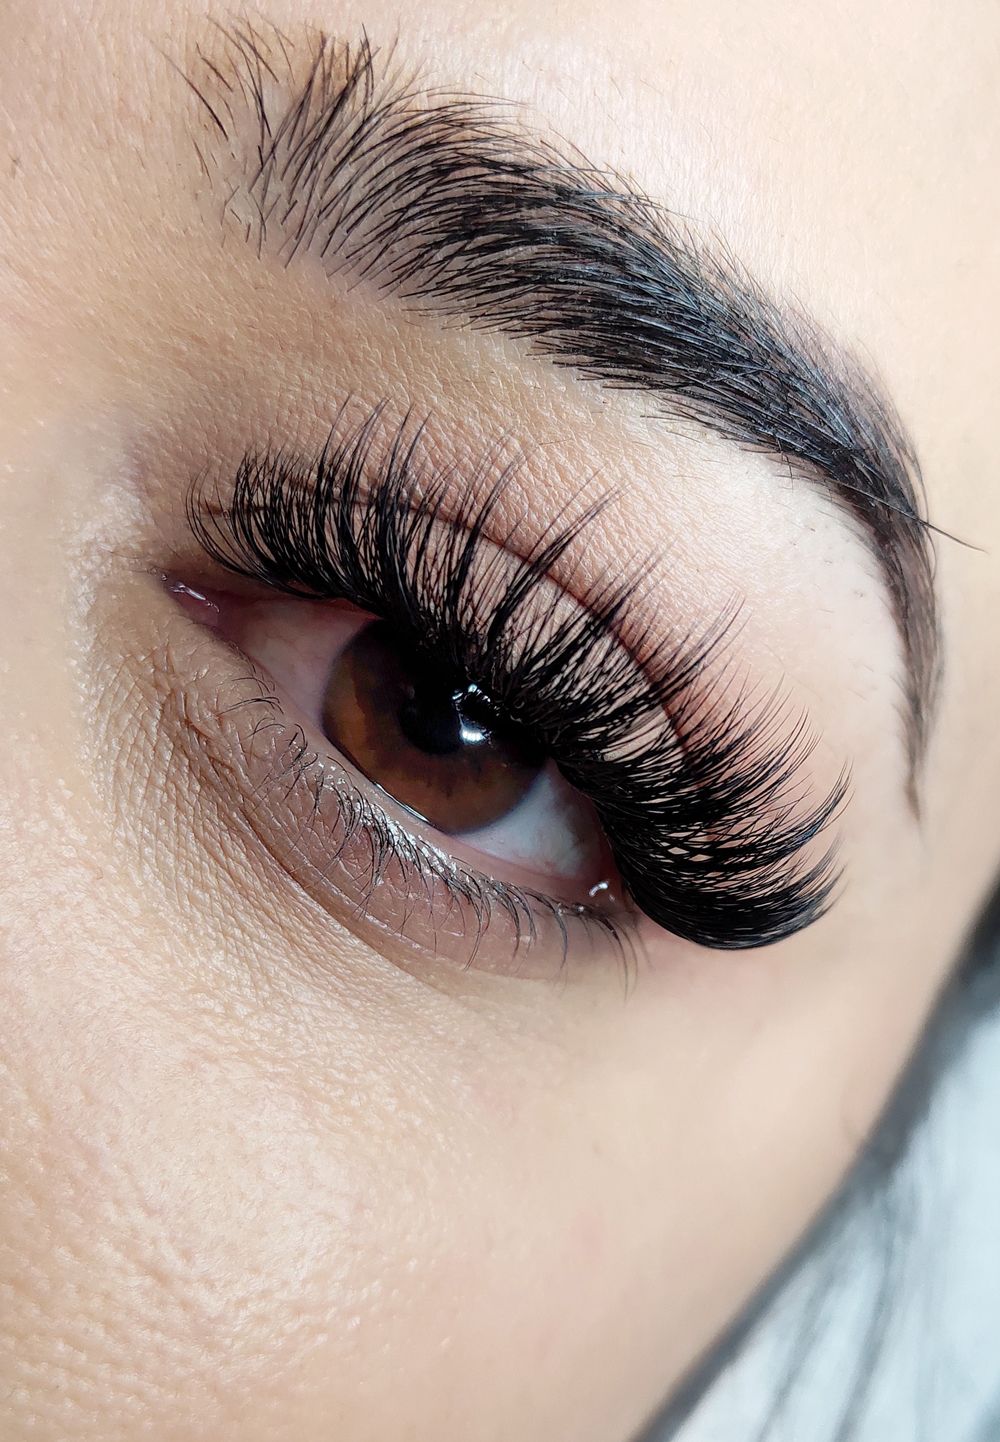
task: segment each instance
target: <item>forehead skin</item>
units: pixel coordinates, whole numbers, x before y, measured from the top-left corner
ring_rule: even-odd
[[[530,116],[718,236],[775,292],[799,299],[835,337],[864,351],[895,401],[922,462],[932,521],[977,549],[937,543],[946,671],[917,828],[900,801],[899,762],[860,721],[846,728],[860,798],[851,904],[810,933],[738,970],[711,959],[642,986],[626,1006],[596,989],[568,995],[420,986],[348,937],[333,941],[310,913],[245,895],[232,854],[175,867],[186,886],[147,888],[119,852],[160,854],[160,797],[104,795],[100,736],[87,730],[84,595],[133,496],[119,434],[127,412],[143,435],[216,440],[189,390],[213,390],[237,416],[255,391],[258,348],[282,394],[310,385],[296,348],[332,344],[322,317],[286,344],[242,313],[212,318],[212,347],[187,320],[186,242],[205,226],[187,142],[192,118],[167,57],[189,57],[207,29],[204,11],[175,3],[42,4],[7,4],[0,69],[0,735],[0,1433],[11,1442],[160,1442],[460,1439],[464,1442],[617,1442],[639,1424],[723,1327],[823,1203],[878,1111],[989,883],[1000,851],[1000,671],[994,621],[1000,596],[1000,522],[994,450],[1000,286],[996,185],[1000,19],[993,3],[637,3],[276,5],[267,16],[290,34],[311,23],[346,36],[398,37],[400,55],[442,85],[520,101]],[[880,723],[891,726],[893,643],[872,624]],[[464,375],[474,347],[460,340],[432,372],[481,399]],[[824,669],[803,619],[802,673],[824,711]],[[518,386],[504,378],[481,391],[484,407],[522,402]],[[773,601],[795,615],[794,569],[782,573],[779,537],[773,562],[786,590]],[[391,325],[371,319],[373,355],[392,351]],[[856,576],[848,559],[832,581],[845,605]],[[754,642],[781,653],[788,637],[764,626]],[[570,470],[587,470],[584,443],[565,445]],[[565,381],[564,415],[589,407]]]

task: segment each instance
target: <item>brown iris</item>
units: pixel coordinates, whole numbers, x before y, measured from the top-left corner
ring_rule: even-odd
[[[485,693],[402,643],[385,622],[375,621],[360,631],[335,660],[323,698],[323,727],[328,737],[370,780],[434,826],[448,833],[476,831],[505,816],[527,795],[547,760],[544,752],[512,724],[505,724]]]

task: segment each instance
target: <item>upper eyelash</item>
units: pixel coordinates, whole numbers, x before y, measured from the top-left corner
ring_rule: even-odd
[[[745,948],[774,943],[810,924],[826,910],[838,879],[833,846],[811,864],[803,855],[830,822],[847,796],[845,776],[811,809],[798,804],[796,780],[814,744],[803,720],[790,726],[778,701],[711,700],[703,676],[727,629],[722,623],[702,641],[664,644],[640,667],[633,652],[653,639],[647,629],[627,649],[621,640],[642,572],[622,582],[592,587],[561,620],[538,600],[554,566],[603,508],[594,505],[568,521],[560,517],[523,555],[512,554],[513,527],[495,544],[489,537],[514,468],[487,457],[461,503],[444,508],[453,491],[451,472],[432,469],[420,457],[422,429],[406,420],[386,436],[379,407],[353,428],[336,422],[323,452],[311,463],[273,450],[246,456],[224,501],[202,480],[188,495],[188,518],[194,536],[211,559],[238,575],[295,595],[346,600],[389,621],[418,648],[448,662],[542,740],[567,779],[590,798],[606,832],[620,873],[637,908],[680,937],[714,948]]]

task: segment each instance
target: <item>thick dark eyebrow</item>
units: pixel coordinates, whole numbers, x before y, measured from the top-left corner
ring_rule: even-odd
[[[601,384],[650,394],[667,417],[687,419],[736,444],[774,457],[791,473],[823,488],[857,522],[881,569],[904,646],[906,730],[912,782],[926,742],[938,670],[938,630],[932,552],[917,458],[886,396],[862,365],[832,344],[798,307],[778,304],[723,247],[703,244],[662,207],[622,180],[520,127],[515,111],[499,102],[435,91],[405,78],[391,53],[381,58],[366,38],[354,46],[313,34],[304,64],[284,35],[243,25],[222,31],[185,76],[202,103],[206,124],[199,151],[205,171],[227,183],[226,213],[244,223],[249,241],[288,262],[308,252],[331,273],[362,280],[432,315],[529,340],[534,351]]]

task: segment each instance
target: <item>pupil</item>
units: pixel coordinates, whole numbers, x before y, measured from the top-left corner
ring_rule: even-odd
[[[424,685],[415,685],[400,707],[398,719],[401,731],[409,742],[418,749],[432,756],[449,756],[467,746],[481,745],[489,741],[489,732],[471,717],[463,713],[462,702],[464,693],[455,691],[441,681]]]

